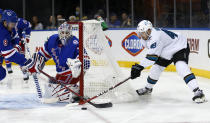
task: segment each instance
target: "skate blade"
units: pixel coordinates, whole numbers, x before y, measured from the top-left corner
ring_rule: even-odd
[[[209,101],[208,100],[204,98],[200,98],[202,99],[196,99],[194,102],[198,104],[204,103]]]

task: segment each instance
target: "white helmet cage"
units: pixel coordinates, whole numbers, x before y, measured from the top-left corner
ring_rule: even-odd
[[[137,33],[140,37],[141,36],[143,31],[144,32],[148,35],[146,36],[149,36],[147,32],[148,30],[153,28],[153,26],[151,22],[147,20],[143,20],[140,22],[139,23],[137,27]]]
[[[71,25],[66,22],[65,22],[59,26],[58,31],[59,38],[61,41],[64,46],[70,37],[71,37],[72,33]]]

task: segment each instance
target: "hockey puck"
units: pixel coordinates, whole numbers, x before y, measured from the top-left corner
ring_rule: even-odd
[[[81,110],[87,110],[87,108],[86,107],[82,107]]]

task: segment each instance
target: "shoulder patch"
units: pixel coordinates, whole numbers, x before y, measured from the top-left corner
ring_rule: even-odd
[[[4,46],[8,46],[8,40],[6,38],[4,41],[3,39],[3,44]]]
[[[156,43],[157,42],[153,43],[150,47],[151,49],[156,48]]]

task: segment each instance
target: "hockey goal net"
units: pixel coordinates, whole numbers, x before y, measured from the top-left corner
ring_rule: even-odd
[[[67,22],[72,25],[72,34],[78,38],[79,40],[79,58],[82,63],[83,68],[82,66],[81,70],[82,70],[80,77],[79,76],[80,95],[86,97],[92,97],[118,83],[127,77],[122,74],[120,69],[117,63],[112,56],[113,54],[109,45],[108,41],[105,36],[103,31],[102,30],[101,23],[95,20],[86,20],[88,21],[76,22]],[[134,91],[129,84],[129,82],[127,82],[122,85],[114,89],[108,93],[101,96],[93,100],[93,102],[98,103],[105,103],[110,101],[113,103],[117,103],[133,101],[136,99],[135,96]],[[85,60],[90,60],[90,64]]]

